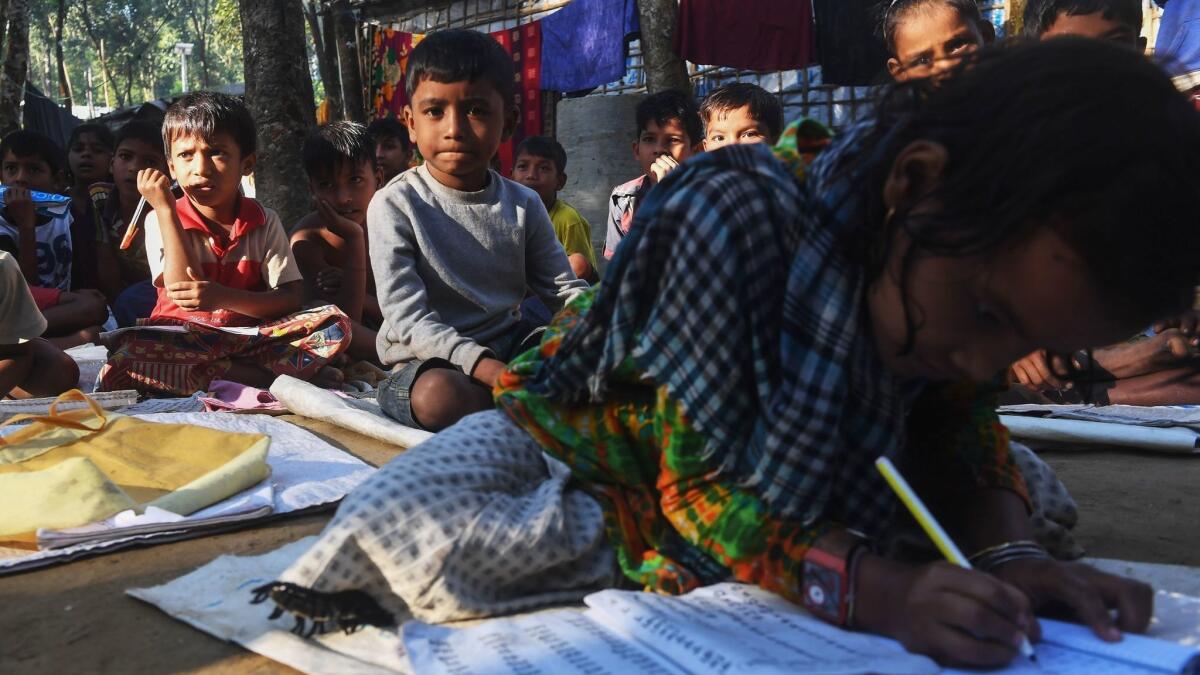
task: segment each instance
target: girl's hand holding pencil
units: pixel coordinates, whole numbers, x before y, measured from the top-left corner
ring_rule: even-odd
[[[1041,633],[1033,611],[1061,612],[1089,626],[1103,641],[1120,641],[1122,631],[1143,632],[1152,618],[1153,590],[1142,582],[1107,574],[1083,564],[1061,562],[1046,556],[1008,556],[1008,551],[1035,545],[1030,542],[1014,542],[990,548],[972,557],[988,571],[975,570],[895,466],[883,456],[875,464],[899,498],[948,561],[915,568],[897,575],[906,578],[898,584],[900,600],[889,632],[911,651],[930,655],[943,664],[990,668],[1008,664],[1018,652],[1032,659],[1036,658],[1029,640],[1038,641]],[[993,557],[994,566],[984,561],[990,551],[1003,553],[1005,558]],[[867,573],[866,560],[860,576]]]

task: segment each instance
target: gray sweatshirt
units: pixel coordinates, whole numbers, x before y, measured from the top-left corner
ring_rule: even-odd
[[[371,201],[367,217],[370,255],[383,322],[377,338],[377,350],[385,366],[417,359],[444,358],[469,375],[482,357],[495,356],[506,348],[521,317],[519,308],[528,287],[554,312],[588,286],[574,276],[542,202],[535,192],[492,171],[488,187],[478,192],[460,192],[440,184],[423,165],[394,177]]]

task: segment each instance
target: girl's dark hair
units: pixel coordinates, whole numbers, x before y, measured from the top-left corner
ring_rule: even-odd
[[[985,254],[1018,242],[1039,228],[1051,227],[1081,256],[1116,316],[1142,326],[1190,306],[1200,267],[1195,258],[1200,241],[1200,116],[1156,64],[1127,48],[1104,41],[1065,37],[1047,42],[1025,42],[979,51],[936,89],[927,79],[895,84],[884,90],[866,148],[873,148],[836,169],[864,173],[872,200],[860,240],[846,242],[851,251],[865,252],[872,279],[882,273],[894,235],[901,231],[913,241],[900,282],[905,283],[913,251],[955,256]],[[902,149],[918,139],[936,142],[947,150],[948,162],[931,192],[897,206],[889,219],[880,196],[894,160]],[[914,212],[923,201],[937,206],[919,214]]]
[[[410,103],[419,84],[426,80],[442,83],[482,80],[492,85],[504,102],[507,111],[515,107],[516,86],[513,59],[495,39],[484,33],[467,29],[450,29],[431,33],[414,48],[409,57],[406,73],[406,93]]]
[[[951,8],[958,12],[963,18],[982,27],[987,23],[983,17],[977,0],[885,0],[879,6],[879,32],[885,43],[888,51],[892,56],[896,55],[895,37],[899,27],[906,15],[912,10],[934,4],[940,4]]]
[[[71,132],[67,146],[68,150],[75,145],[83,134],[90,134],[96,137],[111,153],[115,148],[114,133],[105,125],[98,123],[85,123],[77,126]]]

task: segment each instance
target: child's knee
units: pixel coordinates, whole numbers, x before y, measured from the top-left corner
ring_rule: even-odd
[[[490,396],[486,389],[459,371],[442,368],[432,368],[422,373],[413,384],[410,403],[414,420],[429,430],[440,430],[452,425],[465,415],[485,409],[490,403]]]
[[[62,350],[45,340],[34,340],[33,345],[34,363],[31,377],[40,393],[47,395],[56,395],[77,387],[80,374],[77,362]]]
[[[94,324],[99,325],[104,323],[108,318],[107,301],[102,293],[94,289],[82,289],[72,293],[73,300],[70,304],[73,313],[81,319],[80,323]]]

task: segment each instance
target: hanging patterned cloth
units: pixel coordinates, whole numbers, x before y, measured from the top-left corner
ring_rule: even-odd
[[[492,37],[512,55],[517,78],[516,98],[514,102],[521,115],[513,136],[500,147],[500,170],[503,175],[510,175],[514,158],[513,153],[517,145],[526,137],[543,134],[543,109],[541,95],[542,49],[542,25],[540,20],[513,28],[491,33]]]
[[[382,29],[374,32],[372,54],[371,85],[374,115],[378,118],[393,116],[399,118],[407,101],[405,74],[409,54],[425,35],[397,31],[390,29]]]

